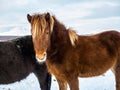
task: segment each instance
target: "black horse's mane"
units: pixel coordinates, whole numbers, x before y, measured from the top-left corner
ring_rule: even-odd
[[[12,40],[9,40],[13,42],[14,42],[19,49],[22,54],[25,55],[33,55],[34,57],[35,54],[33,46],[32,39],[31,35],[27,35],[29,36],[24,36],[16,38]]]

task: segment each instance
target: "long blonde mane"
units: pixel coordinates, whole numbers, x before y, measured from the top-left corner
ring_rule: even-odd
[[[49,28],[51,33],[53,29],[53,26],[54,26],[54,20],[53,17],[50,15],[50,20],[49,20],[49,23],[47,22],[46,19],[45,19],[46,13],[41,15],[40,14],[34,14],[32,18],[32,29],[34,29],[34,32],[32,33],[34,37],[35,35],[39,35],[40,33],[43,33],[46,28]],[[35,34],[35,35],[34,34]]]
[[[68,32],[70,40],[72,45],[75,46],[75,41],[79,40],[78,39],[78,36],[74,30],[68,29]]]
[[[32,24],[32,29],[34,29],[34,32],[32,32],[33,37],[36,36],[40,36],[41,32],[42,34],[46,28],[49,28],[51,33],[53,31],[54,21],[53,16],[50,15],[49,19],[50,18],[49,22],[45,20],[47,19],[45,18],[47,14],[45,13],[43,14],[34,14],[32,17],[32,22],[31,20]],[[79,40],[78,39],[78,36],[74,30],[68,29],[68,32],[69,36],[72,46],[75,46],[75,41]]]

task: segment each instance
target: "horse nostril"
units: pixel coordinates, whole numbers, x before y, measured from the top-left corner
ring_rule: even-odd
[[[38,62],[42,62],[46,61],[47,53],[45,52],[42,54],[40,54],[36,55],[36,58]]]
[[[44,58],[46,55],[46,51],[44,54]]]

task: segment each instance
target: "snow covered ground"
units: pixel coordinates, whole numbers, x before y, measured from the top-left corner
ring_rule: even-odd
[[[97,77],[87,78],[79,78],[80,90],[115,90],[115,81],[113,73],[110,71],[107,72],[103,75]],[[20,81],[21,82],[16,82],[12,84],[4,85],[0,85],[0,90],[40,90],[38,81],[34,74],[33,73],[31,74],[25,79]],[[57,81],[56,82],[54,75],[52,78],[52,83],[51,90],[58,90],[58,86]]]

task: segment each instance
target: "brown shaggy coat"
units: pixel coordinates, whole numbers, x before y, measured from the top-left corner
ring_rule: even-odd
[[[58,82],[60,90],[66,90],[67,88],[67,83],[69,84],[70,88],[70,90],[79,90],[78,77],[89,77],[96,76],[100,75],[104,73],[109,69],[113,69],[115,73],[116,81],[116,90],[120,90],[120,81],[119,76],[120,78],[120,71],[119,73],[120,67],[120,33],[116,31],[108,31],[100,33],[95,35],[87,36],[83,36],[76,34],[76,32],[70,29],[66,29],[66,27],[61,23],[53,16],[52,16],[48,13],[46,13],[42,14],[36,14],[38,15],[37,18],[33,17],[34,16],[29,16],[28,19],[32,27],[32,23],[30,20],[31,17],[33,20],[37,19],[42,20],[43,18],[45,22],[43,25],[43,21],[36,22],[43,26],[39,27],[41,26],[35,26],[39,28],[39,29],[32,28],[32,32],[33,34],[35,30],[38,30],[42,28],[42,30],[44,30],[43,33],[40,33],[38,38],[37,34],[32,35],[33,37],[33,42],[36,53],[42,51],[47,52],[47,61],[46,61],[49,72],[55,76]],[[49,37],[45,38],[46,33],[44,33],[44,32],[49,31],[50,33]],[[48,41],[50,41],[46,51],[46,45],[41,45],[46,43],[47,45]],[[53,30],[51,30],[51,25],[53,25]],[[36,47],[39,47],[38,50],[36,50]],[[50,24],[51,22],[52,20],[52,24]],[[42,48],[41,50],[39,49]]]

